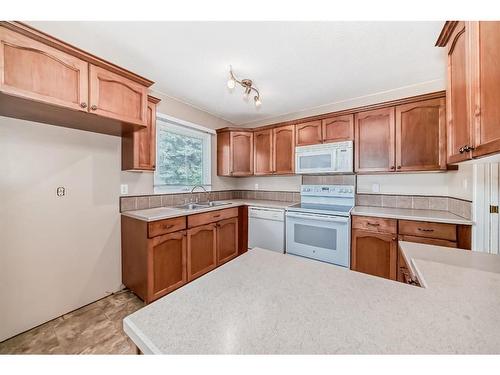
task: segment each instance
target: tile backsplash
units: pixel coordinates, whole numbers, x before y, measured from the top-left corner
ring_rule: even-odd
[[[365,194],[356,194],[356,205],[363,206],[369,206],[395,208],[424,209],[448,211],[454,214],[458,215],[467,219],[471,219],[472,213],[472,204],[470,201],[449,197],[420,196],[402,195]]]
[[[194,193],[195,194],[185,193],[156,195],[136,196],[128,196],[120,197],[120,212],[142,209],[179,205],[190,202],[191,197],[195,201],[204,201],[208,199],[213,200],[248,199],[283,201],[289,202],[300,201],[300,193],[296,192],[268,191],[233,190],[227,191],[212,191],[208,193]]]

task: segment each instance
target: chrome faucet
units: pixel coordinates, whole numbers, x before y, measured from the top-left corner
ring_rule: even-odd
[[[207,195],[207,201],[209,204],[210,200],[210,193],[203,187],[205,186],[200,185],[196,185],[191,189],[190,196],[190,202],[192,202],[192,198],[194,190],[197,188],[202,188]]]

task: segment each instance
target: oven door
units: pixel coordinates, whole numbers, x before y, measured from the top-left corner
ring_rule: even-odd
[[[346,267],[350,267],[350,217],[345,217],[317,214],[293,212],[288,211],[286,215],[286,252],[292,254],[298,255],[323,261]]]
[[[318,173],[323,173],[334,172],[336,163],[335,158],[336,154],[333,149],[329,148],[321,150],[311,148],[311,150],[304,150],[297,146],[296,151],[296,155],[295,166],[297,174]]]

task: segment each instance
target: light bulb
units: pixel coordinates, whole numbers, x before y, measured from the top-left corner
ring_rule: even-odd
[[[232,90],[233,88],[234,90],[235,84],[235,80],[232,78],[230,78],[227,82],[227,87]]]
[[[254,103],[257,108],[261,106],[262,102],[261,103],[260,97],[256,96],[254,98]]]

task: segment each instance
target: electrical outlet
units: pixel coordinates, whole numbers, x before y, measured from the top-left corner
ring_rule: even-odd
[[[128,185],[126,184],[121,184],[120,187],[120,191],[121,195],[125,195],[128,194]]]
[[[372,184],[372,192],[376,193],[380,192],[380,184],[374,183],[376,184]]]
[[[254,184],[254,189],[257,190],[259,190],[259,184],[257,183]]]
[[[56,192],[57,197],[64,197],[65,195],[65,187],[57,187]]]

